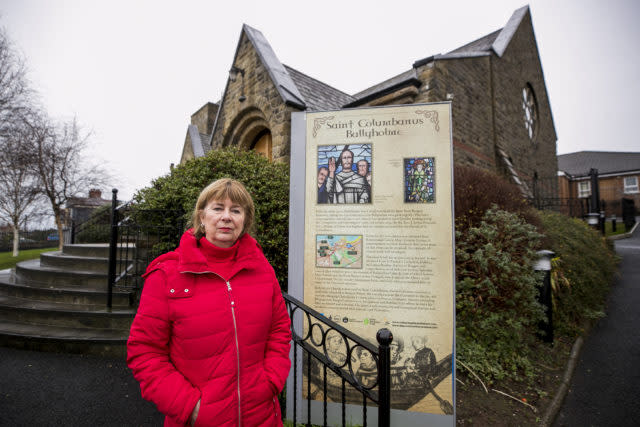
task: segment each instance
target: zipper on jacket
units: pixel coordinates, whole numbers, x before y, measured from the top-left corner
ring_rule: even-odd
[[[241,403],[240,380],[240,364],[239,347],[237,331],[237,326],[235,314],[235,302],[232,294],[232,290],[230,282],[226,280],[216,272],[210,271],[195,272],[193,271],[183,271],[180,273],[206,274],[208,273],[213,274],[221,278],[226,283],[231,306],[232,320],[233,318],[234,334],[235,341],[237,360],[237,383],[238,405],[238,426],[241,427],[242,426],[241,415]]]
[[[231,302],[231,310],[233,321],[237,360],[237,386],[238,402],[238,406],[239,426],[243,425],[242,424],[241,417],[241,403],[240,380],[240,364],[239,347],[237,331],[237,327],[235,313],[235,307],[234,309],[235,302],[233,298],[231,285],[229,281],[226,281],[228,291]]]

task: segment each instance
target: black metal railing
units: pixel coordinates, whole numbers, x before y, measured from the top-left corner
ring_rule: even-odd
[[[298,395],[302,396],[306,403],[306,425],[311,425],[311,400],[323,400],[323,426],[327,425],[327,401],[341,402],[341,418],[342,426],[346,426],[346,404],[361,404],[363,425],[367,427],[367,413],[368,401],[378,407],[378,426],[390,426],[391,381],[390,345],[393,339],[392,333],[387,329],[380,329],[377,334],[378,347],[372,344],[324,316],[290,295],[283,293],[291,320],[293,341],[293,380],[294,388],[301,384],[302,390],[287,390],[287,396],[293,396],[291,412],[293,425],[298,423],[299,408]],[[299,363],[302,363],[303,382],[298,379]],[[298,360],[298,351],[302,350],[302,360]],[[359,366],[354,366],[356,359],[360,361]]]
[[[585,198],[570,198],[548,197],[536,197],[528,199],[531,205],[540,210],[550,210],[561,213],[574,218],[584,218],[589,212],[589,200]]]
[[[177,247],[181,235],[185,228],[184,212],[177,210],[165,210],[139,209],[131,201],[117,206],[117,189],[114,189],[112,202],[109,247],[108,288],[108,295],[107,306],[111,308],[112,294],[115,289],[134,292],[134,300],[138,299],[142,290],[143,280],[142,275],[147,265],[156,257]]]

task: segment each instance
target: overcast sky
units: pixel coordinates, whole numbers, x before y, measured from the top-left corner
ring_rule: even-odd
[[[260,30],[270,43],[280,61],[345,92],[352,94],[409,69],[414,61],[454,49],[503,27],[515,10],[527,4],[522,0],[378,1],[255,1],[29,0],[0,0],[0,22],[28,63],[29,76],[50,116],[62,119],[76,116],[85,128],[93,131],[92,155],[112,171],[122,199],[129,199],[135,190],[149,185],[152,179],[168,173],[170,163],[178,163],[191,114],[207,101],[217,102],[222,95],[243,22]],[[638,121],[637,106],[640,99],[640,2],[635,0],[534,0],[529,2],[558,138],[558,154],[584,150],[640,151],[640,143],[633,123]]]

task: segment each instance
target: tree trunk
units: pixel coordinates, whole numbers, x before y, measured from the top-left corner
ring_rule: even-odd
[[[12,256],[16,258],[19,254],[19,228],[14,226],[13,229],[13,251]]]
[[[60,210],[55,210],[54,213],[56,226],[58,231],[59,241],[58,250],[62,251],[64,243],[64,232],[62,220],[62,214]]]

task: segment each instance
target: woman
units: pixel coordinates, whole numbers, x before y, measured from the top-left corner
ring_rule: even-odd
[[[177,249],[154,260],[148,267],[140,305],[130,332],[127,363],[140,383],[143,398],[155,403],[160,411],[166,415],[164,426],[282,426],[277,395],[282,390],[289,371],[290,322],[275,274],[256,241],[249,235],[254,219],[254,206],[251,197],[240,182],[229,179],[220,179],[207,186],[200,194],[192,216],[193,228],[184,233]]]

